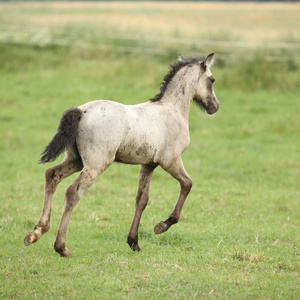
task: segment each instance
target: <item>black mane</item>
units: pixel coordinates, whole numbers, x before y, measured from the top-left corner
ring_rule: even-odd
[[[164,76],[163,80],[160,85],[160,93],[159,93],[152,98],[148,99],[152,102],[160,101],[162,98],[166,90],[168,85],[171,81],[176,73],[183,67],[187,65],[191,65],[200,61],[202,60],[199,58],[190,58],[186,59],[182,57],[181,56],[182,59],[181,60],[177,60],[175,63],[171,64],[170,65],[170,69],[169,73]]]

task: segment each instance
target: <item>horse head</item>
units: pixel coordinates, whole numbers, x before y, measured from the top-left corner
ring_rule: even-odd
[[[199,68],[198,80],[196,81],[195,92],[193,99],[197,105],[199,105],[201,109],[205,110],[207,113],[211,115],[218,111],[219,107],[219,102],[214,92],[213,87],[213,83],[216,81],[212,73],[211,74],[210,68],[213,64],[214,60],[214,53],[210,53],[204,60],[200,61],[200,60],[196,63]],[[186,59],[180,55],[177,61],[183,61]]]

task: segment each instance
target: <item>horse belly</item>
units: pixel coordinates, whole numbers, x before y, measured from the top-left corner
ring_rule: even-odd
[[[116,162],[120,162],[128,164],[156,164],[155,160],[155,156],[157,152],[157,150],[155,146],[150,143],[146,141],[137,145],[138,144],[130,144],[122,146],[122,144],[119,148],[116,153],[116,157],[115,160]]]

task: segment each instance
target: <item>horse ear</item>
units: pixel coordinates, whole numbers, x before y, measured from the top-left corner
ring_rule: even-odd
[[[177,61],[179,62],[183,62],[187,60],[180,54],[179,53]]]
[[[214,53],[209,54],[206,58],[205,61],[206,62],[204,62],[207,67],[208,68],[209,68],[213,65],[214,61]]]

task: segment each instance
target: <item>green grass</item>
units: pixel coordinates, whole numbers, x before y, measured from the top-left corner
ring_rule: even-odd
[[[194,185],[184,207],[180,222],[163,235],[157,237],[152,230],[157,222],[168,217],[175,204],[179,190],[177,182],[160,169],[155,170],[150,191],[150,201],[141,221],[139,243],[143,252],[134,254],[125,242],[133,215],[139,167],[113,164],[84,195],[72,215],[67,237],[67,245],[73,255],[70,259],[61,258],[52,250],[62,209],[65,190],[76,179],[76,174],[61,183],[54,197],[50,231],[39,242],[28,247],[23,246],[23,239],[39,219],[42,206],[44,172],[51,164],[43,166],[37,164],[40,153],[55,133],[63,110],[96,99],[113,99],[129,105],[145,101],[158,92],[160,82],[167,71],[167,64],[176,58],[126,54],[103,53],[52,47],[42,49],[23,46],[0,45],[0,91],[1,113],[0,117],[1,193],[0,228],[0,295],[2,299],[14,298],[119,299],[199,299],[203,298],[230,299],[298,299],[300,295],[299,285],[300,249],[300,193],[299,189],[300,167],[300,150],[299,88],[296,83],[299,77],[299,70],[282,64],[268,64],[258,67],[258,61],[218,64],[218,56],[213,72],[216,78],[215,91],[221,104],[219,112],[213,118],[203,114],[195,105],[191,107],[190,122],[191,144],[183,156],[186,169],[193,179]],[[266,86],[260,82],[264,79],[268,80]]]

